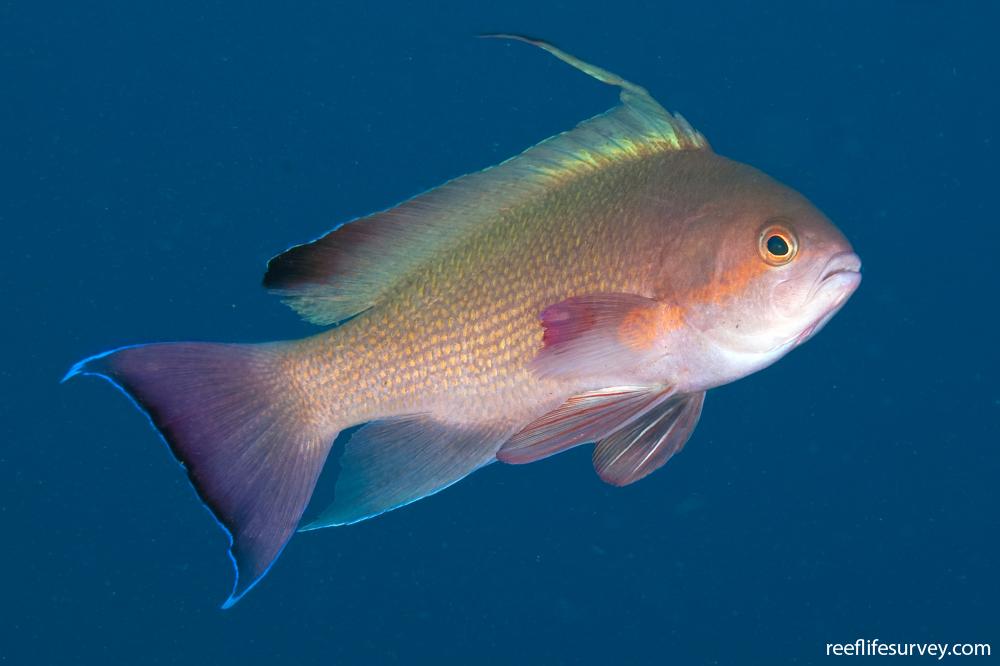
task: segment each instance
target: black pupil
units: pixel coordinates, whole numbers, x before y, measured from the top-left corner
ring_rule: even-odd
[[[767,248],[769,253],[775,256],[783,257],[787,255],[789,251],[788,243],[781,236],[773,235],[767,239]]]

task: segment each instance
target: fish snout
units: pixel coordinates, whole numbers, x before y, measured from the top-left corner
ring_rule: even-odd
[[[860,257],[852,251],[844,251],[836,254],[831,257],[826,266],[821,277],[821,281],[825,281],[841,273],[856,273],[860,278],[860,271],[862,263]]]
[[[862,263],[860,257],[852,251],[844,251],[833,255],[827,263],[822,272],[818,284],[818,292],[831,294],[833,301],[830,307],[835,310],[841,306],[860,284],[861,280],[861,275],[860,271]]]
[[[859,256],[852,251],[844,251],[834,255],[828,260],[811,292],[810,301],[814,304],[813,319],[791,341],[794,346],[798,346],[819,332],[842,307],[861,283],[861,261]]]

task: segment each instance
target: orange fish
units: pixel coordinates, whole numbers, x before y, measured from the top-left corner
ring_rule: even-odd
[[[688,440],[701,414],[705,392],[766,367],[819,331],[860,284],[860,260],[838,229],[803,197],[752,167],[719,156],[682,117],[668,113],[641,87],[536,40],[502,35],[534,44],[598,80],[621,88],[621,105],[490,169],[461,177],[382,212],[342,225],[317,240],[294,247],[270,260],[263,283],[306,319],[320,325],[340,324],[304,340],[258,344],[168,343],[121,348],[83,360],[66,375],[93,374],[113,382],[143,410],[186,469],[195,490],[230,536],[236,579],[227,608],[265,575],[294,531],[355,523],[436,493],[489,463],[528,463],[587,442],[596,442],[592,461],[601,478],[614,485],[630,484],[662,466]],[[333,503],[313,523],[298,526],[337,433],[360,423],[344,450]]]

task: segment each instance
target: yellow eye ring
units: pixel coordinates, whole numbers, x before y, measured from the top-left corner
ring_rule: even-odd
[[[794,234],[785,226],[777,224],[770,224],[763,229],[759,235],[758,248],[760,255],[768,265],[777,266],[787,264],[796,256],[798,249],[798,241]]]

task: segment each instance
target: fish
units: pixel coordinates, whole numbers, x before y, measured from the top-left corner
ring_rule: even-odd
[[[619,92],[620,104],[491,168],[462,176],[382,211],[344,223],[317,239],[294,246],[269,260],[262,283],[307,321],[327,328],[305,339],[251,344],[184,342],[125,346],[74,364],[64,379],[90,374],[107,380],[136,403],[179,461],[198,496],[227,534],[235,581],[223,608],[232,606],[263,578],[295,532],[357,523],[437,493],[490,463],[527,464],[593,442],[593,465],[601,480],[616,486],[630,485],[661,467],[686,444],[701,416],[706,392],[765,368],[821,331],[861,283],[860,259],[839,229],[803,196],[751,166],[719,156],[683,116],[667,112],[644,88],[542,41],[517,35],[489,36],[531,44]],[[304,525],[301,520],[338,433],[358,426],[343,447],[332,503]]]

